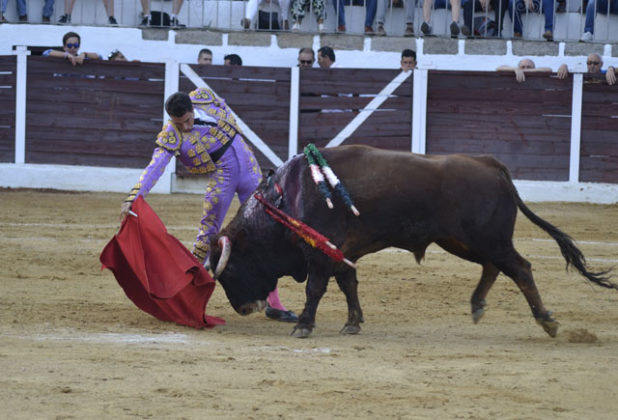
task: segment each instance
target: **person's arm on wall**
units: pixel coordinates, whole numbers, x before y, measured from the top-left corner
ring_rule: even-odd
[[[564,79],[568,77],[568,73],[569,73],[568,67],[566,64],[562,64],[558,69],[557,71],[557,75],[558,79]]]
[[[615,69],[613,66],[609,66],[605,73],[606,81],[609,85],[614,85],[616,82],[616,78]]]

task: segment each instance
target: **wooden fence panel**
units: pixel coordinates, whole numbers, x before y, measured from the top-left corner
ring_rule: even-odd
[[[592,76],[588,75],[585,79],[583,91],[582,120],[580,158],[580,182],[599,182],[618,183],[618,86],[608,86],[605,82],[604,76]]]
[[[567,181],[569,174],[570,133],[572,94],[572,79],[560,80],[545,74],[528,75],[525,83],[517,83],[512,73],[430,71],[428,78],[427,121],[427,139],[426,150],[428,154],[462,153],[475,154],[492,154],[508,166],[514,178],[521,179]]]
[[[15,110],[16,80],[16,56],[0,56],[0,162],[15,162],[15,120],[16,114]]]
[[[324,146],[344,129],[376,96],[380,91],[400,73],[396,70],[360,69],[333,69],[329,70],[317,69],[305,69],[300,72],[300,83],[299,150],[309,143],[314,143],[319,146]],[[343,144],[364,144],[389,149],[411,151],[412,115],[412,75],[403,82],[383,104],[378,108],[345,140]]]
[[[44,57],[29,57],[28,62],[26,149],[26,163],[39,163],[138,168],[145,167],[151,158],[155,138],[162,125],[165,64],[131,62],[127,63],[89,60],[82,65],[74,67],[66,60]]]
[[[191,67],[231,108],[274,152],[281,160],[285,161],[288,155],[290,88],[290,68],[275,68],[243,66],[206,66],[192,65]],[[275,166],[256,147],[252,148],[263,170]],[[190,80],[181,74],[180,90],[188,92],[196,88]],[[190,176],[180,163],[177,167],[177,174],[184,176]]]

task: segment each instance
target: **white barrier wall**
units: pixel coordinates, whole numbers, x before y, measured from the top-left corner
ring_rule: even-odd
[[[13,54],[12,45],[61,45],[62,34],[72,29],[82,35],[82,51],[94,51],[106,56],[111,50],[118,48],[129,58],[143,61],[176,63],[172,67],[182,63],[194,63],[200,48],[208,47],[214,52],[214,64],[222,64],[224,54],[233,52],[241,55],[246,65],[261,65],[295,67],[299,45],[310,43],[315,51],[326,42],[340,42],[336,37],[304,36],[291,34],[271,35],[252,33],[245,35],[249,38],[270,39],[266,45],[245,44],[228,41],[236,34],[218,33],[219,44],[210,45],[193,42],[177,43],[177,36],[186,38],[186,31],[157,30],[150,40],[140,29],[127,28],[21,25],[2,24],[0,28],[0,55]],[[509,41],[501,42],[504,53],[467,54],[466,50],[479,45],[494,49],[497,41],[446,41],[445,51],[455,46],[455,50],[447,53],[425,53],[425,47],[431,42],[442,42],[442,40],[402,39],[391,40],[398,50],[386,49],[380,50],[375,47],[383,44],[384,39],[364,37],[359,48],[349,47],[335,48],[340,66],[354,68],[399,68],[400,48],[414,47],[418,54],[418,74],[415,78],[415,104],[427,100],[422,95],[427,92],[416,81],[426,80],[426,70],[431,69],[492,71],[501,64],[515,65],[523,55],[514,54],[514,50],[526,51],[520,44]],[[124,192],[129,190],[139,175],[139,170],[40,165],[28,165],[17,159],[15,164],[0,164],[0,186],[14,188],[48,188]],[[538,201],[578,201],[604,203],[618,203],[618,186],[611,184],[591,184],[578,182],[576,176],[571,176],[571,181],[558,183],[523,181],[517,182],[524,199]],[[534,52],[536,45],[541,52],[533,57],[538,66],[546,66],[556,70],[560,64],[567,63],[572,72],[586,72],[586,46],[545,43],[529,43],[526,50]],[[160,181],[155,192],[203,192],[199,180],[178,180],[171,174]],[[618,66],[618,58],[612,56],[612,46],[597,44],[590,49],[601,52],[606,65]],[[424,145],[424,115],[415,115],[414,144]],[[580,48],[581,54],[575,55],[566,53],[567,48]],[[437,52],[441,49],[434,44],[430,47]],[[286,37],[296,41],[291,43]]]

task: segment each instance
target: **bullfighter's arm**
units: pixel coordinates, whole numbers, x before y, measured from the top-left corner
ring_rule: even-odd
[[[139,179],[121,206],[121,222],[126,217],[130,210],[133,201],[140,195],[145,197],[155,184],[164,172],[174,153],[162,147],[158,147],[154,149],[151,161],[141,174]]]

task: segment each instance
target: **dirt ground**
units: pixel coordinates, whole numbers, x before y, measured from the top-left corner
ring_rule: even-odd
[[[290,337],[292,325],[269,320],[261,313],[242,318],[233,311],[219,285],[209,303],[206,313],[226,318],[227,324],[211,330],[197,330],[157,320],[137,309],[122,291],[109,270],[100,271],[99,253],[118,228],[118,213],[123,194],[0,190],[0,418],[15,419],[123,418],[190,419],[297,419],[350,418],[435,419],[615,419],[618,407],[618,292],[591,285],[576,273],[567,273],[556,243],[519,214],[515,243],[521,254],[531,261],[539,291],[561,325],[557,339],[549,338],[535,322],[524,299],[511,280],[501,275],[488,296],[489,311],[477,326],[471,321],[469,299],[480,276],[480,268],[431,246],[422,265],[417,265],[411,254],[392,249],[368,256],[359,262],[360,297],[366,319],[358,336],[340,336],[347,314],[344,298],[333,279],[317,313],[317,326],[310,338],[303,340]],[[574,236],[594,269],[606,269],[618,263],[618,206],[533,202],[531,209]],[[148,200],[174,235],[190,247],[201,210],[200,195],[151,196]],[[300,313],[304,302],[304,286],[284,277],[279,284],[283,303]]]

